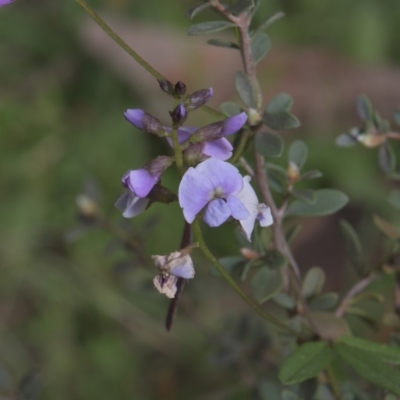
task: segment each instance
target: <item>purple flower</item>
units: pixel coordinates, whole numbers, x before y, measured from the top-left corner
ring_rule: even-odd
[[[13,0],[0,0],[0,7],[4,6],[5,5],[11,4],[11,3],[15,1]]]
[[[228,163],[212,158],[210,158],[200,164],[195,168],[191,167],[187,170],[183,177],[179,187],[179,202],[187,222],[192,223],[198,213],[205,207],[204,221],[210,226],[215,227],[219,226],[231,216],[235,219],[240,220],[248,218],[250,214],[244,205],[237,196],[242,191],[244,184],[243,179],[236,167]]]
[[[136,170],[131,170],[125,173],[122,179],[123,186],[127,188],[139,198],[143,198],[147,196],[158,180],[161,172],[153,176],[147,169],[143,168]]]
[[[249,213],[249,216],[245,219],[240,220],[239,222],[247,239],[251,242],[251,234],[253,230],[254,226],[256,220],[258,220],[261,226],[264,227],[271,225],[273,221],[270,208],[263,203],[259,203],[256,194],[254,190],[249,183],[251,178],[248,175],[243,178],[243,188],[241,192],[237,194],[237,197],[245,207]]]
[[[119,210],[123,212],[123,217],[127,218],[131,218],[136,216],[143,212],[146,208],[149,202],[149,198],[141,198],[137,196],[131,192],[127,192],[119,198],[115,204],[115,207]]]
[[[125,111],[124,116],[129,123],[133,124],[137,128],[145,131],[149,133],[155,134],[163,136],[164,134],[162,125],[159,120],[144,111],[140,109],[129,109]]]

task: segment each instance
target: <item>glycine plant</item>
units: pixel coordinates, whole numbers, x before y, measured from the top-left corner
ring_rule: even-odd
[[[218,88],[207,88],[189,93],[184,82],[172,83],[144,60],[108,27],[106,23],[82,0],[76,0],[107,33],[157,80],[161,90],[171,97],[170,127],[163,126],[158,118],[139,108],[127,109],[124,114],[127,123],[168,143],[171,150],[168,155],[160,155],[143,166],[126,172],[121,178],[124,191],[114,205],[127,220],[145,212],[155,202],[179,204],[185,222],[181,242],[168,255],[153,255],[154,285],[159,292],[171,299],[166,322],[167,330],[171,328],[187,280],[195,278],[196,266],[191,257],[193,252],[201,252],[216,271],[267,325],[270,331],[274,325],[281,341],[281,357],[275,380],[254,381],[254,399],[369,399],[376,398],[395,399],[400,393],[400,373],[396,367],[400,362],[400,311],[398,281],[399,274],[400,230],[379,216],[374,216],[375,224],[387,239],[387,250],[378,263],[372,263],[365,256],[362,243],[355,230],[346,220],[339,223],[349,265],[353,266],[358,278],[347,293],[324,293],[325,274],[321,268],[313,267],[303,276],[290,248],[291,241],[299,228],[284,229],[283,221],[292,217],[313,217],[331,214],[345,206],[348,200],[345,194],[335,189],[312,190],[298,187],[298,183],[322,177],[318,170],[302,171],[309,151],[302,140],[295,140],[289,147],[286,169],[273,161],[283,155],[284,141],[280,131],[297,128],[300,124],[298,118],[290,112],[293,101],[287,93],[280,93],[271,99],[264,99],[257,75],[257,63],[267,55],[271,45],[266,29],[284,15],[280,12],[254,27],[252,21],[260,0],[238,0],[234,1],[204,0],[186,12],[190,19],[209,7],[218,13],[221,19],[192,25],[188,35],[201,35],[226,30],[233,32],[232,41],[209,39],[210,45],[239,50],[244,69],[236,73],[233,83],[242,103],[225,102],[216,111],[206,104]],[[340,146],[362,145],[368,148],[378,147],[379,165],[388,180],[398,180],[400,175],[396,171],[396,157],[390,141],[399,139],[400,135],[374,109],[366,96],[360,96],[356,104],[363,125],[338,136],[336,144]],[[215,229],[228,222],[239,230],[247,244],[241,248],[241,256],[218,259],[211,252],[202,231],[203,223]],[[358,337],[344,317],[350,313],[376,324],[385,324],[392,329],[392,344],[381,344]],[[374,291],[374,282],[386,280],[391,291],[397,293],[393,309],[378,319],[372,316],[372,311],[361,302],[365,297],[380,303],[382,296]],[[100,220],[98,204],[89,194],[81,194],[77,200],[81,217],[92,223]],[[215,122],[197,127],[184,125],[189,113],[201,109],[213,115]],[[180,181],[177,193],[162,185],[163,172],[174,167]],[[134,237],[129,238],[129,232],[114,231],[140,259],[142,252]],[[391,204],[400,210],[400,191],[394,189],[389,198]],[[270,313],[265,305],[272,302],[280,309],[280,317]],[[400,126],[400,110],[393,117]],[[0,6],[8,4],[13,0],[0,0]],[[354,382],[345,374],[350,371]]]

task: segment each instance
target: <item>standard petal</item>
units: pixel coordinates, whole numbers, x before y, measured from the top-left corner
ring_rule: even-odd
[[[203,218],[206,223],[211,227],[215,227],[219,226],[227,220],[231,214],[230,210],[225,200],[221,199],[216,199],[211,201],[207,207]]]
[[[194,276],[195,272],[192,260],[190,256],[189,255],[185,255],[179,259],[179,262],[173,263],[172,264],[170,270],[170,274],[179,277],[186,279],[192,279]]]
[[[231,214],[234,219],[241,220],[248,218],[250,214],[249,212],[237,197],[231,195],[227,197],[227,204],[230,210]]]
[[[143,120],[144,115],[145,113],[143,110],[139,109],[129,109],[125,111],[124,116],[128,121],[129,122],[139,129],[144,129]]]
[[[262,203],[258,205],[258,211],[257,218],[259,222],[262,227],[266,227],[272,225],[273,223],[273,218],[271,213],[271,209],[268,207],[263,203]]]
[[[213,141],[208,141],[204,142],[203,149],[204,154],[209,156],[223,161],[229,159],[232,155],[233,146],[227,139],[223,138]]]
[[[187,141],[190,136],[199,128],[197,127],[180,127],[182,128],[178,128],[178,140],[179,144],[181,144]],[[171,147],[173,147],[173,143],[171,138],[167,136],[167,141]],[[172,129],[168,127],[164,127],[164,131],[170,133]]]
[[[140,198],[136,196],[131,192],[127,192],[119,198],[115,204],[115,206],[118,210],[122,211],[125,218],[131,218],[136,216],[143,212],[146,208],[150,200],[146,198]]]
[[[226,162],[212,158],[210,158],[197,166],[196,169],[201,175],[208,178],[212,182],[214,190],[218,192],[219,196],[226,196],[239,193],[243,187],[243,180],[237,168]]]
[[[239,114],[231,117],[223,121],[222,135],[227,136],[232,134],[240,130],[247,120],[248,116],[245,112],[243,112]]]
[[[179,186],[178,197],[179,195],[179,203],[183,211],[185,219],[188,223],[192,223],[195,217],[211,199],[211,194],[213,190],[213,186],[209,179],[203,176],[195,169],[190,167],[184,175]]]
[[[127,187],[139,197],[143,198],[147,196],[159,178],[159,174],[155,175],[151,175],[149,171],[143,168],[142,169],[134,170],[130,171],[128,176],[124,176]]]

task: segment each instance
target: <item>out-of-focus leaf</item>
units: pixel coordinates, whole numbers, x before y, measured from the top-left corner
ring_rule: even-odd
[[[363,95],[359,95],[361,96],[358,96],[356,105],[357,109],[359,115],[362,120],[368,120],[372,119],[373,113],[373,108],[371,103],[367,96]]]
[[[279,383],[270,379],[263,379],[259,384],[257,389],[260,400],[281,400],[281,387]]]
[[[23,377],[23,378],[19,384],[18,389],[18,399],[23,400],[35,400],[39,398],[40,393],[42,384],[40,375],[37,370],[33,370]]]
[[[396,165],[396,156],[394,152],[393,147],[387,142],[386,142],[380,146],[378,152],[378,157],[379,165],[383,172],[387,174],[393,173],[395,169]]]
[[[256,108],[254,100],[253,92],[251,84],[248,77],[246,73],[242,71],[239,71],[235,74],[234,81],[236,91],[240,98],[247,107],[252,108]]]
[[[378,357],[380,361],[386,362],[390,364],[396,365],[400,365],[400,348],[393,346],[389,346],[385,344],[370,341],[354,337],[355,336],[344,336],[339,339],[339,343],[343,343],[347,346],[361,350],[367,353],[371,353],[374,357]]]
[[[331,292],[333,293],[324,293],[320,295],[317,296],[311,300],[309,306],[311,311],[331,311],[337,304],[339,299],[339,295],[336,293]]]
[[[345,206],[348,201],[348,197],[342,192],[334,189],[321,189],[319,190],[315,190],[316,199],[314,204],[308,204],[302,201],[298,200],[294,200],[289,206],[286,212],[286,216],[320,216],[332,214],[340,209]]]
[[[375,224],[381,232],[391,239],[400,239],[400,231],[384,220],[377,216],[374,216],[373,219]]]
[[[209,39],[207,42],[208,44],[219,47],[236,49],[240,49],[239,45],[236,45],[238,44],[232,42],[214,38],[213,39]]]
[[[274,97],[268,104],[266,108],[266,112],[269,113],[275,113],[284,111],[288,111],[291,109],[293,102],[291,96],[285,93],[280,93]]]
[[[326,312],[311,312],[310,314],[317,328],[319,334],[323,339],[328,340],[336,340],[341,337],[351,334],[350,330],[346,322],[342,319],[335,316],[334,314]]]
[[[235,269],[241,269],[244,265],[246,261],[241,257],[237,257],[234,256],[230,257],[224,257],[219,259],[220,264],[221,264],[226,271],[230,274],[236,273]],[[214,268],[212,269],[211,270],[211,274],[215,276],[220,276],[219,272]]]
[[[285,389],[282,392],[281,399],[284,400],[300,400],[300,399],[296,394],[289,390]]]
[[[207,2],[190,8],[186,10],[185,15],[186,13],[187,18],[192,19],[200,12],[205,9],[211,6],[211,3]]]
[[[301,382],[300,387],[300,397],[303,399],[315,399],[315,395],[319,384],[317,378],[312,378],[305,381]]]
[[[264,112],[262,118],[265,125],[275,130],[284,130],[296,128],[300,126],[300,122],[297,117],[290,113],[286,111],[282,111],[280,112],[272,113]]]
[[[274,170],[269,170],[268,172],[267,170],[269,185],[272,190],[276,191],[278,193],[283,194],[286,190],[286,184],[284,180],[282,178],[280,174],[279,174]]]
[[[270,250],[263,256],[261,260],[263,261],[264,265],[271,269],[277,269],[281,268],[286,264],[286,260],[283,254],[277,250]]]
[[[255,137],[255,147],[256,151],[265,157],[280,157],[283,151],[283,146],[284,146],[282,138],[278,134],[271,132],[258,132]]]
[[[331,359],[332,351],[326,342],[311,342],[302,345],[289,356],[283,363],[279,372],[279,378],[283,384],[292,384],[304,381],[305,380],[314,377],[328,365]]]
[[[387,394],[384,398],[384,400],[398,400],[398,397],[392,394]]]
[[[303,141],[299,140],[296,140],[290,145],[288,155],[288,161],[293,163],[296,164],[299,169],[300,170],[303,166],[307,158],[308,154],[308,149],[306,145]]]
[[[300,230],[301,230],[302,226],[301,224],[294,224],[287,230],[285,234],[286,240],[289,243],[287,244],[291,244],[294,239],[297,235]]]
[[[301,180],[306,180],[315,179],[323,176],[323,175],[320,171],[316,170],[310,170],[301,175]]]
[[[378,353],[367,351],[365,349],[353,346],[340,340],[334,345],[335,352],[347,363],[352,366],[357,373],[365,379],[396,394],[400,394],[400,372],[396,371],[382,361]]]
[[[400,126],[400,109],[399,109],[395,111],[394,115],[394,119],[397,125]]]
[[[388,199],[388,200],[393,206],[399,210],[400,210],[400,190],[393,190],[390,195]]]
[[[270,162],[268,162],[266,163],[268,171],[272,170],[278,174],[281,178],[286,180],[287,178],[287,170],[281,166]]]
[[[386,313],[383,317],[383,324],[389,327],[396,329],[400,329],[400,316],[395,313]]]
[[[325,273],[321,268],[317,267],[311,267],[307,272],[303,281],[302,286],[302,295],[306,298],[319,294],[322,290],[326,278]]]
[[[206,22],[195,24],[189,27],[188,31],[188,35],[191,36],[206,34],[217,32],[236,26],[232,23],[227,21],[209,21],[207,22]]]
[[[272,300],[281,306],[287,309],[292,310],[296,305],[296,304],[293,298],[286,293],[282,292],[280,293],[279,293],[272,298]]]
[[[341,237],[347,257],[351,264],[355,267],[358,272],[361,272],[364,266],[364,259],[362,246],[358,235],[351,225],[345,220],[340,220],[340,227]]]
[[[260,32],[265,30],[275,22],[285,16],[286,15],[282,12],[278,12],[269,18],[265,21],[257,28],[256,33]]]
[[[237,0],[234,4],[227,9],[228,12],[236,16],[241,14],[246,11],[249,10],[255,6],[253,5],[255,5],[253,0]]]
[[[264,58],[269,51],[271,47],[271,42],[269,37],[266,33],[262,32],[259,33],[253,37],[251,44],[251,50],[254,63],[256,64]]]
[[[282,289],[283,285],[283,278],[282,273],[280,269],[271,269],[263,267],[254,275],[251,282],[251,286],[252,292],[255,298],[261,303],[263,303],[268,300],[274,296]]]
[[[350,147],[354,146],[357,142],[357,139],[353,136],[348,133],[343,133],[338,136],[335,141],[336,145],[340,147]]]
[[[310,189],[298,189],[296,190],[292,190],[291,194],[296,198],[302,201],[310,204],[314,204],[316,200],[316,196],[314,190]]]
[[[240,114],[242,112],[242,108],[241,110],[240,106],[233,102],[223,102],[219,107],[222,112],[229,117],[232,116]]]

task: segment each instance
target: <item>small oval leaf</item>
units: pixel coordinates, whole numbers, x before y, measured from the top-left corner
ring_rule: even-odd
[[[227,116],[229,117],[240,114],[242,112],[242,108],[241,110],[240,106],[233,102],[223,102],[219,107],[222,112]]]
[[[316,326],[319,336],[324,339],[330,341],[339,339],[343,336],[347,336],[351,334],[351,332],[345,320],[335,316],[334,314],[326,312],[311,312],[310,314],[313,321]]]
[[[307,272],[303,281],[302,286],[302,293],[304,297],[308,298],[319,294],[322,290],[326,278],[325,273],[321,268],[317,267],[311,267]]]
[[[186,13],[187,18],[192,19],[200,12],[205,9],[211,6],[211,3],[207,2],[190,8],[186,10],[185,15]]]
[[[310,170],[301,175],[300,179],[302,180],[306,180],[315,179],[323,176],[323,175],[320,171],[316,170]]]
[[[293,102],[291,96],[285,93],[280,93],[274,97],[268,104],[266,108],[266,112],[269,113],[275,113],[284,111],[288,111],[291,109]]]
[[[260,61],[266,56],[269,51],[271,47],[271,42],[269,37],[266,33],[262,32],[260,32],[253,37],[251,44],[251,51],[254,63],[256,64]]]
[[[226,41],[219,39],[214,38],[207,41],[208,44],[219,47],[236,49],[240,49],[239,45],[238,45],[235,43],[228,41]]]
[[[299,140],[296,140],[290,145],[288,155],[288,161],[295,163],[300,170],[303,166],[308,156],[308,149],[306,145],[303,141]]]
[[[371,103],[369,99],[364,95],[360,95],[357,99],[356,107],[359,115],[362,120],[371,120],[373,115],[373,108]]]
[[[239,71],[235,74],[234,81],[236,91],[240,98],[247,107],[252,108],[256,108],[254,100],[253,92],[251,84],[248,77],[244,71]]]
[[[393,206],[399,210],[400,210],[400,190],[393,190],[390,195],[388,199],[389,203],[393,204],[391,205]]]
[[[394,152],[393,147],[387,142],[386,142],[380,146],[378,152],[378,159],[379,165],[383,172],[387,174],[393,173],[396,167],[396,156]]]
[[[339,298],[339,294],[331,292],[333,293],[326,293],[319,295],[312,299],[309,305],[311,311],[329,311],[333,310],[336,306],[338,302]]]
[[[217,32],[236,26],[234,24],[226,21],[209,21],[207,22],[206,22],[195,24],[189,27],[188,31],[188,35],[191,36],[199,35]]]
[[[339,222],[340,226],[341,237],[347,257],[351,264],[355,267],[358,272],[362,272],[364,264],[363,249],[358,235],[352,226],[345,220],[342,220]]]
[[[290,113],[286,111],[281,112],[273,113],[264,112],[263,117],[263,121],[265,125],[273,129],[278,130],[284,130],[296,128],[300,126],[300,122],[297,117]]]
[[[280,292],[283,286],[283,278],[282,273],[280,269],[270,269],[263,267],[254,275],[252,280],[251,285],[252,292],[255,298],[261,303],[263,303],[273,297]]]
[[[302,201],[310,204],[314,204],[316,200],[315,192],[313,190],[309,189],[299,189],[297,190],[292,190],[291,194],[296,198]]]
[[[258,132],[255,137],[255,148],[257,152],[265,157],[279,157],[282,155],[283,149],[284,144],[282,138],[277,134],[270,132]]]

